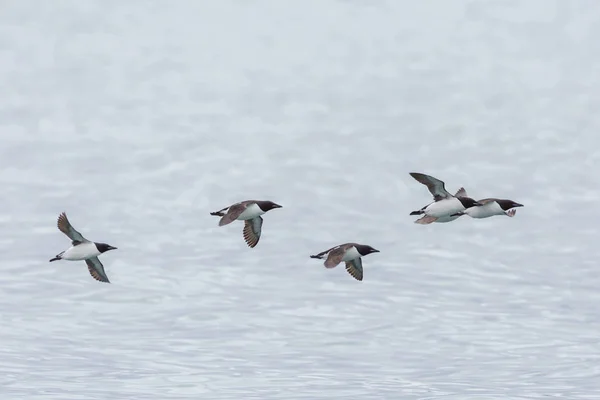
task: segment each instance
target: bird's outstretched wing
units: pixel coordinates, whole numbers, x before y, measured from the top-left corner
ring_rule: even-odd
[[[462,187],[456,192],[457,193],[453,196],[458,197],[468,197],[466,190]]]
[[[254,248],[259,241],[261,234],[262,227],[263,221],[262,217],[259,216],[250,220],[246,220],[243,230],[243,236],[245,241],[250,248]]]
[[[86,259],[85,261],[88,267],[89,272],[92,277],[96,280],[101,282],[110,283],[105,271],[103,265],[97,257],[92,257],[94,258]]]
[[[348,244],[344,244],[332,249],[328,254],[327,258],[324,264],[326,268],[333,268],[339,264],[342,260],[347,249],[348,249]]]
[[[448,198],[453,197],[445,188],[444,182],[438,179],[431,176],[420,173],[411,172],[410,175],[416,180],[421,183],[425,185],[433,196],[434,200],[437,201]]]
[[[68,219],[65,212],[64,212],[59,215],[57,222],[57,228],[72,240],[72,244],[75,245],[84,242],[88,242],[88,240],[83,237],[78,231],[73,228]]]
[[[362,259],[360,258],[356,258],[356,259],[349,261],[346,262],[346,269],[349,274],[357,280],[360,281],[364,280],[363,279],[363,274]]]
[[[223,226],[235,221],[246,209],[249,203],[245,202],[241,202],[233,205],[229,207],[229,208],[223,217],[219,221],[219,226]]]
[[[487,198],[485,199],[478,200],[476,201],[482,205],[483,205],[499,200],[495,198]]]

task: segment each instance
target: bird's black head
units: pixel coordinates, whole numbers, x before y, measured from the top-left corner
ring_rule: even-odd
[[[511,200],[503,199],[501,199],[496,201],[501,208],[505,211],[506,211],[512,208],[519,207],[523,207],[523,205],[515,202]]]
[[[457,197],[462,204],[465,208],[466,209],[471,207],[480,206],[482,205],[476,201],[472,198],[468,197]]]
[[[363,245],[357,244],[359,245],[355,245],[357,251],[363,256],[365,256],[372,253],[380,252],[380,251],[368,245]]]
[[[282,208],[282,206],[271,201],[256,201],[256,204],[265,212],[266,212],[272,209],[278,208]]]
[[[99,252],[103,253],[107,251],[117,249],[117,248],[112,246],[105,243],[95,243],[96,246]]]

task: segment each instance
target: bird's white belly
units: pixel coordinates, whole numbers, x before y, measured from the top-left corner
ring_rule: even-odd
[[[83,243],[77,246],[73,246],[68,249],[62,254],[61,258],[65,260],[83,260],[91,258],[97,256],[101,254],[96,247],[94,243],[91,242],[87,243]]]
[[[486,218],[495,215],[500,215],[505,214],[504,210],[494,201],[486,204],[482,206],[471,207],[465,211],[470,217],[475,218]]]
[[[240,220],[249,220],[257,217],[261,215],[265,214],[265,212],[261,210],[259,206],[255,204],[252,204],[247,207],[240,215],[237,219]]]
[[[441,217],[451,216],[450,215],[464,210],[465,209],[461,202],[456,198],[452,198],[450,199],[446,199],[432,203],[425,210],[425,214],[431,216],[440,218]]]
[[[355,247],[351,247],[353,248],[348,249],[344,255],[342,259],[344,262],[353,260],[361,257],[360,252],[359,254]]]

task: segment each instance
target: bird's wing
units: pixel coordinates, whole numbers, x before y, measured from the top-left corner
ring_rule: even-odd
[[[462,187],[456,192],[457,193],[453,196],[458,197],[468,197],[466,190]]]
[[[334,248],[329,252],[326,260],[324,264],[326,268],[333,268],[339,264],[342,260],[347,249],[347,245],[341,245],[339,246]]]
[[[262,217],[259,216],[250,220],[246,220],[243,230],[243,236],[245,241],[250,248],[254,248],[259,241],[261,234],[262,227],[263,221]]]
[[[246,209],[249,203],[245,202],[240,202],[230,206],[226,214],[221,218],[219,222],[219,226],[223,226],[235,221]]]
[[[362,281],[363,279],[363,274],[362,259],[360,258],[356,258],[356,259],[349,261],[346,262],[346,269],[349,274],[357,280]]]
[[[437,201],[448,198],[453,197],[445,188],[444,182],[428,175],[413,172],[409,174],[416,180],[421,183],[425,185],[433,196],[434,200]]]
[[[89,272],[92,277],[96,280],[101,282],[110,283],[105,271],[103,265],[97,257],[92,257],[94,258],[86,259],[85,261],[88,267]]]
[[[487,199],[478,200],[476,201],[482,205],[483,205],[499,200],[495,198],[485,198]]]
[[[72,240],[72,244],[75,245],[84,242],[88,242],[88,240],[83,237],[78,231],[73,228],[68,219],[65,212],[64,212],[59,215],[57,222],[57,228]]]

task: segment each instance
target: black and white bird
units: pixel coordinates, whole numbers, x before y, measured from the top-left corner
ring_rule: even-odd
[[[277,208],[282,208],[282,206],[271,201],[253,200],[247,200],[232,205],[215,212],[209,214],[222,217],[219,222],[219,226],[227,225],[236,220],[243,220],[245,223],[243,230],[243,236],[246,243],[250,248],[254,248],[258,243],[261,236],[263,221],[261,216],[270,210]]]
[[[410,215],[425,215],[414,223],[423,224],[429,224],[436,221],[443,222],[450,222],[452,217],[457,217],[460,215],[453,215],[471,207],[481,205],[466,195],[466,191],[462,188],[454,195],[450,194],[445,188],[444,182],[431,176],[420,173],[411,172],[410,175],[419,182],[425,185],[433,196],[435,201],[423,207],[420,210],[411,212]]]
[[[380,251],[370,246],[354,243],[346,243],[331,248],[315,255],[311,255],[310,258],[322,259],[326,259],[324,263],[326,268],[333,268],[343,261],[346,265],[346,269],[349,274],[357,280],[362,281],[363,279],[363,274],[362,257],[372,253],[376,253]]]
[[[84,238],[78,231],[74,229],[67,218],[66,213],[62,212],[59,216],[57,222],[57,228],[72,240],[72,246],[66,250],[58,254],[53,258],[49,260],[51,262],[61,260],[78,261],[85,260],[90,274],[94,279],[101,282],[110,283],[103,265],[98,258],[99,255],[107,251],[117,249],[117,248],[105,243],[97,242],[92,242]]]
[[[454,215],[439,217],[433,222],[438,223],[445,223],[453,221],[460,217],[462,215],[452,214]],[[457,197],[468,197],[467,193],[465,189],[461,187],[456,193],[454,196]]]
[[[476,201],[482,205],[470,207],[452,215],[457,217],[463,215],[468,215],[473,218],[485,218],[497,215],[505,215],[509,217],[514,217],[517,207],[523,207],[523,204],[517,203],[511,200],[505,199],[487,198]]]

